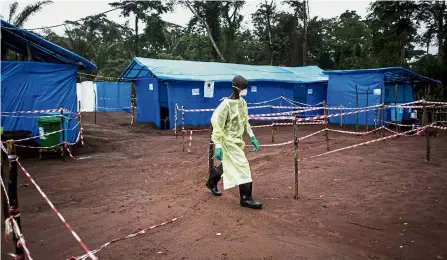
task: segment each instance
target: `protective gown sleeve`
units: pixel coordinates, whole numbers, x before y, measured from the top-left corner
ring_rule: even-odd
[[[249,123],[249,121],[248,110],[246,101],[244,99],[243,103],[243,107],[244,111],[243,110],[244,120],[244,128],[246,133],[251,137],[255,136],[254,135],[254,134]]]
[[[227,106],[227,102],[224,100],[215,110],[213,113],[211,120],[211,125],[212,123],[213,130],[211,138],[216,148],[221,148],[224,140],[224,134],[225,136],[224,130],[228,115],[229,111],[229,106]]]

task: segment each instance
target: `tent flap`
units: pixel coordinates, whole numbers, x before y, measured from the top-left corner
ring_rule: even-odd
[[[97,101],[98,111],[103,112],[131,112],[131,83],[109,82],[96,82],[97,94]]]

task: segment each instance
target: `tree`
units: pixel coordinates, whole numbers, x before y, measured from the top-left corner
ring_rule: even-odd
[[[241,28],[241,23],[243,20],[243,16],[239,13],[243,7],[245,3],[244,1],[228,1],[226,2],[222,2],[221,14],[223,21],[224,26],[222,27],[223,31],[225,43],[225,50],[224,48],[225,57],[230,61],[235,57],[234,46],[235,40]]]
[[[270,3],[266,0],[259,6],[256,12],[252,15],[252,19],[256,30],[255,34],[259,37],[260,41],[264,42],[268,46],[270,54],[270,65],[273,65],[274,54],[272,28],[276,22],[277,18],[276,7],[275,1],[271,0]]]
[[[162,21],[160,15],[169,11],[172,11],[173,3],[170,1],[133,1],[125,0],[125,1],[109,3],[113,7],[118,7],[122,9],[121,14],[125,17],[130,17],[131,14],[133,14],[135,18],[134,25],[134,50],[135,56],[139,56],[141,47],[139,42],[140,38],[139,33],[139,22],[141,21],[145,22],[148,26],[147,32],[152,30],[155,28],[160,30],[160,24]]]
[[[8,21],[14,25],[18,27],[23,27],[24,23],[33,15],[38,12],[45,6],[50,4],[54,2],[50,1],[38,1],[38,2],[31,4],[27,5],[20,13],[17,13],[18,9],[18,2],[13,2],[15,3],[10,4],[9,13],[9,17]]]
[[[190,10],[193,14],[193,16],[189,23],[189,28],[196,26],[199,21],[205,29],[208,37],[214,49],[214,55],[216,61],[219,57],[224,63],[226,61],[218,45],[220,37],[220,18],[222,3],[218,1],[196,1],[192,2],[188,0],[182,1]]]

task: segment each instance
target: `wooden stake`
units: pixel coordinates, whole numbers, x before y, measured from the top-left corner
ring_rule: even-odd
[[[430,139],[429,132],[429,128],[428,126],[425,130],[426,140],[426,160],[429,161],[430,161]],[[425,100],[423,102],[423,125],[426,126],[428,125],[428,119],[427,108]]]
[[[183,153],[185,150],[185,138],[184,123],[184,106],[182,106],[182,114],[181,112],[182,118],[181,117],[182,123],[182,141]]]
[[[297,124],[296,120],[295,119],[293,123],[294,141],[294,164],[295,184],[295,192],[294,199],[297,200],[299,199],[299,194],[298,190],[299,182],[299,169],[298,162],[299,148],[299,144]]]
[[[369,111],[366,111],[366,132],[370,131],[369,130],[369,120],[368,122],[369,116]],[[369,105],[369,87],[367,88],[366,97],[366,107],[370,106]]]
[[[328,119],[329,118],[325,117],[324,122],[325,123],[324,126],[326,130],[325,132],[325,136],[327,147],[327,151],[329,151],[330,150],[329,145],[329,139],[328,132],[329,134],[328,125]],[[327,105],[325,101],[323,101],[324,111],[324,116],[327,116],[328,112]]]
[[[356,95],[356,108],[360,107],[359,106],[358,91],[358,87],[359,86],[355,85]],[[356,113],[356,130],[359,131],[359,113]]]
[[[8,151],[9,169],[8,193],[8,196],[10,201],[9,216],[14,217],[21,231],[21,226],[19,205],[17,193],[17,187],[18,189],[17,180],[17,162],[16,149],[13,140],[8,140],[6,143],[6,147]],[[15,235],[13,230],[13,238],[15,249],[16,254],[24,258],[25,260],[23,247],[18,245],[18,240]],[[21,259],[23,258],[18,258]]]
[[[343,112],[343,105],[341,105],[340,108],[340,114],[341,112],[340,117],[340,128],[344,129],[343,128],[343,114],[342,116]]]
[[[66,148],[65,131],[65,120],[64,109],[65,108],[61,107],[61,133],[62,135],[61,140],[62,145],[61,146],[61,155],[63,160],[65,161],[66,159],[65,154],[66,156]]]
[[[97,124],[97,95],[95,90],[94,89],[95,103],[95,108],[94,119],[94,123]]]
[[[274,128],[273,126],[275,122],[274,120],[272,123],[273,124],[271,128],[271,142],[273,143],[275,142],[274,137]],[[271,113],[273,113],[273,108],[271,105],[270,109],[271,107]]]
[[[383,102],[383,94],[381,90],[380,100],[381,108],[380,114],[381,126],[385,127],[384,118],[384,112],[385,106]],[[385,130],[383,127],[381,131],[381,136],[384,137],[385,135]]]
[[[175,111],[174,118],[175,116],[174,121],[174,133],[176,140],[177,138],[177,129],[178,113],[177,115],[178,111],[178,105],[179,104],[175,103]]]
[[[397,107],[395,107],[394,110],[395,117],[396,129],[397,132],[400,132],[400,128],[398,124],[398,114]],[[398,96],[398,84],[396,84],[394,90],[394,105],[397,106]],[[397,137],[399,137],[398,135]]]
[[[214,162],[213,158],[214,154],[214,144],[212,140],[212,136],[213,130],[212,125],[210,125],[210,130],[209,147],[209,168],[208,172],[210,175],[212,171],[214,166]]]

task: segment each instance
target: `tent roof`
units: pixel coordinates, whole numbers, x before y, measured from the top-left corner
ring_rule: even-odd
[[[442,84],[441,81],[429,78],[421,75],[415,72],[405,68],[401,67],[388,67],[386,68],[367,69],[349,70],[342,70],[324,71],[324,74],[330,75],[333,74],[346,74],[371,72],[372,73],[384,73],[385,83],[409,83],[432,82],[438,84]]]
[[[2,48],[6,47],[19,53],[26,54],[27,52],[27,44],[29,44],[31,53],[33,60],[37,61],[53,63],[71,64],[76,65],[85,70],[90,71],[97,69],[96,65],[84,58],[70,51],[40,37],[33,33],[15,26],[1,19]]]
[[[135,57],[122,74],[120,78],[134,79],[154,76],[162,80],[200,81],[231,81],[235,75],[243,75],[249,81],[270,81],[296,83],[318,82],[322,79],[319,77],[312,80],[312,77],[308,76],[297,77],[296,73],[288,69],[272,66],[250,65],[210,62],[202,62],[179,60],[172,60],[154,59]],[[318,70],[312,74],[317,74],[322,70],[315,66],[311,66],[307,70]]]
[[[295,74],[299,81],[303,83],[327,82],[328,80],[328,76],[324,74],[323,70],[317,66],[304,66],[302,67],[281,67],[281,68],[289,71]]]

